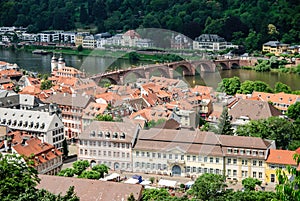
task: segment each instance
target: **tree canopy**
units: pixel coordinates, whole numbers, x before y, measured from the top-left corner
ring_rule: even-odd
[[[3,155],[0,152],[0,194],[1,200],[6,201],[16,200],[17,201],[43,201],[47,200],[64,201],[79,201],[79,199],[74,192],[74,186],[70,187],[65,196],[57,195],[51,193],[46,190],[42,189],[36,189],[36,186],[39,182],[38,173],[36,169],[32,166],[33,162],[29,159],[25,159],[20,156],[13,155],[9,154]]]
[[[285,43],[298,43],[300,38],[299,34],[300,28],[298,21],[300,14],[300,6],[297,1],[279,1],[249,0],[241,1],[235,0],[231,1],[217,0],[213,1],[199,0],[186,1],[180,0],[118,0],[114,1],[110,0],[90,0],[86,1],[78,0],[69,1],[59,0],[51,0],[46,2],[39,0],[3,0],[0,4],[0,8],[3,12],[0,15],[0,26],[19,26],[28,27],[29,31],[34,32],[51,29],[69,30],[73,30],[77,28],[89,29],[100,32],[110,31],[115,33],[119,30],[125,31],[129,29],[146,28],[160,28],[172,30],[182,33],[193,39],[203,33],[217,34],[223,37],[228,41],[233,41],[238,45],[243,45],[249,51],[261,49],[262,44],[270,40],[280,40]]]
[[[298,130],[299,132],[299,125],[295,124],[292,122],[286,119],[279,117],[271,117],[267,119],[255,120],[250,121],[248,124],[238,126],[236,133],[237,135],[244,136],[260,137],[264,139],[266,139],[275,140],[276,144],[276,146],[285,149],[291,148],[292,147],[288,147],[295,141],[296,142],[300,140]]]

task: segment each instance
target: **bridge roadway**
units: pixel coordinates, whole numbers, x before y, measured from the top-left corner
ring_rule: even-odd
[[[114,84],[123,84],[125,79],[128,74],[132,73],[141,78],[145,78],[149,79],[150,75],[153,71],[158,70],[164,77],[173,78],[174,71],[181,66],[183,75],[188,75],[192,76],[196,74],[196,72],[200,73],[201,72],[216,72],[216,66],[218,66],[222,69],[229,69],[240,66],[240,61],[239,57],[234,59],[230,59],[216,60],[215,61],[209,60],[189,61],[185,61],[187,60],[182,61],[166,63],[152,64],[144,65],[137,67],[130,67],[126,69],[120,69],[113,71],[105,72],[96,74],[89,77],[89,78],[94,80],[97,83],[99,83],[101,79],[105,78],[110,80]]]

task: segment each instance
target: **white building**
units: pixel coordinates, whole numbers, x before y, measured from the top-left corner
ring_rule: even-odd
[[[202,34],[193,41],[193,48],[194,50],[211,51],[220,51],[224,50],[228,48],[237,48],[237,46],[233,45],[230,43],[225,41],[225,39],[215,34]]]
[[[106,164],[111,170],[119,170],[132,171],[132,148],[135,145],[138,134],[140,130],[140,126],[129,122],[115,122],[93,121],[87,128],[79,137],[78,154],[78,160],[87,160],[91,162],[89,163]]]
[[[39,138],[44,142],[54,145],[54,147],[60,150],[62,149],[62,142],[64,139],[64,126],[61,119],[57,116],[55,112],[55,108],[50,108],[49,112],[34,111],[28,110],[24,110],[4,108],[0,108],[0,125],[6,126],[12,130],[26,131],[29,134]]]

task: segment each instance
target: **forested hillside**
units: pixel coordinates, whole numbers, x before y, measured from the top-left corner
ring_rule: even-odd
[[[184,34],[193,39],[203,33],[213,33],[218,34],[227,40],[235,42],[237,44],[243,44],[249,49],[261,48],[261,44],[269,40],[279,39],[281,42],[292,43],[298,43],[300,36],[300,6],[299,1],[295,0],[188,0],[0,0],[0,26],[28,26],[30,32],[52,29],[73,30],[77,28],[81,28],[96,27],[98,32],[134,29],[139,28],[163,28],[173,30]]]

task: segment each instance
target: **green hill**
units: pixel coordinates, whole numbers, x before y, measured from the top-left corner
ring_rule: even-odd
[[[109,31],[113,33],[130,29],[145,28],[162,28],[180,32],[193,39],[203,33],[213,33],[224,37],[227,41],[231,41],[237,44],[243,45],[249,50],[260,49],[262,43],[271,40],[279,40],[285,43],[298,43],[300,36],[300,5],[298,1],[294,0],[272,0],[268,1],[264,0],[86,0],[2,0],[0,3],[0,26],[21,26],[28,27],[30,32],[37,32],[42,30],[57,29],[65,30],[86,29],[90,29],[96,32],[102,32]]]

